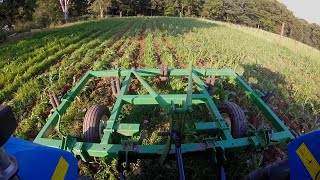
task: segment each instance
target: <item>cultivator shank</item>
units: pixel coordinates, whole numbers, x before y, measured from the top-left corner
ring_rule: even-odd
[[[129,162],[134,162],[138,159],[158,158],[162,164],[167,159],[172,159],[176,158],[179,166],[180,177],[184,177],[182,157],[185,156],[203,154],[209,154],[214,158],[218,165],[223,163],[226,159],[224,155],[225,151],[234,151],[247,148],[262,149],[271,144],[290,141],[294,138],[290,131],[254,90],[232,70],[224,69],[220,70],[210,69],[167,69],[167,66],[163,66],[159,69],[139,69],[121,70],[89,71],[74,88],[71,92],[62,98],[61,103],[52,114],[43,128],[35,140],[36,143],[59,148],[63,148],[82,157],[85,161],[88,156],[101,157],[114,157],[118,159],[118,167],[119,171],[130,170]],[[59,123],[70,104],[90,78],[99,78],[97,77],[111,78],[112,93],[117,96],[117,98],[103,132],[100,143],[84,142],[82,137],[76,137],[65,135],[62,140],[48,138],[55,128]],[[262,112],[274,127],[275,131],[263,129],[256,132],[246,133],[246,136],[237,138],[233,137],[230,129],[211,96],[214,92],[214,84],[216,77],[222,77],[226,76],[233,80],[244,90],[246,94]],[[158,145],[146,145],[142,144],[143,136],[140,130],[140,124],[120,123],[118,119],[124,104],[139,105],[160,105],[170,122],[169,130],[166,132],[158,133],[168,137],[166,144]],[[164,81],[168,81],[172,77],[182,77],[180,76],[188,77],[188,91],[184,94],[158,94],[147,81],[145,77],[158,77]],[[186,132],[184,128],[189,115],[193,113],[193,104],[206,104],[212,120],[208,122],[203,122],[199,121],[194,124],[195,132]],[[132,78],[136,78],[147,91],[148,95],[128,95],[128,91]],[[200,137],[198,142],[190,143],[185,143],[184,138],[190,134]],[[120,143],[113,143],[113,138],[115,134],[121,135],[122,139]],[[141,139],[136,141],[131,138],[139,135]],[[126,162],[126,166],[122,167],[122,162]]]

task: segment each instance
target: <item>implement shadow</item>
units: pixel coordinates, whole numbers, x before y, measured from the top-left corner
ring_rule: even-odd
[[[187,33],[200,31],[198,30],[203,29],[211,28],[218,27],[220,26],[220,25],[213,23],[200,20],[202,19],[190,18],[184,18],[170,17],[172,18],[164,17],[157,17],[153,18],[146,18],[150,21],[156,21],[157,24],[161,26],[157,26],[154,28],[158,29],[169,36],[175,36],[173,37],[182,36]],[[155,30],[150,25],[147,29],[148,31],[148,29],[152,31]]]
[[[315,108],[310,107],[305,103],[305,99],[298,99],[294,90],[294,84],[290,83],[286,80],[285,76],[278,72],[273,71],[267,68],[260,65],[254,64],[241,65],[244,69],[243,77],[247,80],[253,79],[255,81],[250,83],[253,88],[261,90],[265,92],[271,89],[274,89],[274,96],[268,104],[284,123],[292,129],[295,130],[300,130],[300,132],[313,130],[315,127],[315,123],[320,120],[319,115],[315,114],[314,109],[319,109],[320,105],[313,100],[308,100],[313,104]],[[303,125],[297,128],[297,124]],[[312,118],[314,122],[310,121]]]
[[[315,115],[311,107],[306,107],[305,103],[296,99],[292,84],[289,83],[284,75],[257,64],[241,64],[244,70],[242,77],[252,88],[265,92],[271,89],[274,89],[274,95],[267,103],[268,105],[284,123],[288,128],[298,133],[297,134],[307,132],[313,130],[319,122],[320,115]],[[273,145],[268,147],[262,154],[253,150],[248,150],[244,152],[238,152],[228,157],[227,158],[228,163],[225,170],[228,172],[228,176],[232,179],[241,179],[254,170],[267,164],[274,161],[287,159],[287,144],[280,144],[278,145]],[[257,112],[251,111],[252,107],[246,113],[248,121],[257,128],[262,124],[261,119]],[[241,102],[237,97],[232,100],[242,105],[243,109],[247,109],[243,100]],[[320,106],[313,101],[314,106],[319,108]]]

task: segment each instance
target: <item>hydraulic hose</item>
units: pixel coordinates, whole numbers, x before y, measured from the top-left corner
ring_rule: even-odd
[[[181,142],[180,133],[178,131],[174,130],[172,134],[173,140],[175,145],[175,149],[177,161],[179,172],[180,180],[185,180],[185,177],[183,164],[181,148]]]
[[[185,180],[184,168],[183,165],[182,157],[181,148],[176,148],[176,156],[178,165],[180,180]]]

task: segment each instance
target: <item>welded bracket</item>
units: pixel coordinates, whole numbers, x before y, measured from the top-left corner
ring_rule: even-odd
[[[88,153],[84,150],[84,144],[85,146],[84,142],[80,142],[80,155],[81,159],[85,162],[88,162],[89,161],[89,157]]]
[[[257,151],[263,151],[269,144],[271,140],[272,130],[266,129],[260,129],[249,136],[249,140],[253,143],[254,146]],[[255,137],[257,138],[254,138]]]
[[[175,110],[175,106],[173,100],[171,103],[170,110],[170,114],[168,114],[169,118],[169,122],[170,124],[169,128],[170,136],[169,134],[168,139],[164,149],[161,155],[160,160],[160,164],[161,166],[164,162],[171,148],[171,144],[173,131],[173,113]]]
[[[73,135],[66,134],[66,135],[62,137],[61,145],[61,149],[66,150],[72,150],[72,148],[75,143],[76,142],[75,137],[71,136]]]
[[[129,140],[121,140],[121,144],[124,146],[124,150],[126,151],[119,151],[118,155],[117,164],[116,166],[118,171],[121,172],[124,170],[130,171],[131,170],[130,165],[130,163],[137,163],[137,151],[136,153],[138,146],[137,141]],[[126,164],[124,168],[122,164],[122,163],[125,162]]]
[[[268,92],[263,92],[259,90],[255,90],[255,91],[265,103],[269,103],[271,98],[275,95],[274,92],[276,90],[272,89],[270,90],[266,91]]]
[[[118,97],[119,94],[121,89],[120,85],[120,81],[118,77],[113,77],[111,78],[111,82],[112,94],[116,97]]]
[[[212,157],[215,159],[213,159],[215,164],[219,164],[217,165],[222,166],[226,160],[225,151],[226,150],[222,147],[218,146],[217,147],[215,141],[216,143],[217,138],[207,137],[208,138],[204,138],[203,140],[206,144],[208,150],[209,149],[212,153]]]

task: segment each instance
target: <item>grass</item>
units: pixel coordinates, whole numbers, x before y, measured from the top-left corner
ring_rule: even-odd
[[[118,18],[82,23],[45,32],[35,33],[30,38],[0,46],[0,79],[0,103],[12,105],[20,121],[16,136],[26,139],[33,140],[36,135],[44,124],[51,110],[48,95],[53,92],[62,96],[70,90],[87,70],[92,69],[96,70],[126,68],[157,68],[161,62],[176,68],[186,68],[191,60],[196,68],[231,68],[244,78],[254,88],[264,91],[275,89],[275,97],[269,105],[282,120],[292,129],[304,133],[318,128],[320,121],[320,90],[318,86],[320,82],[320,51],[290,39],[260,30],[219,22],[190,18],[182,18],[146,17],[144,18]],[[115,100],[110,93],[110,84],[108,79],[97,79],[91,81],[71,105],[63,120],[63,128],[71,134],[81,134],[83,116],[93,103],[107,104],[111,108]],[[242,177],[252,170],[268,162],[279,158],[280,154],[285,151],[286,145],[272,147],[264,153],[250,152],[242,152],[228,155],[227,175],[231,178],[238,178]],[[245,111],[250,128],[255,129],[263,126],[271,128],[260,113],[239,90],[235,84],[227,79],[219,79],[215,85],[217,92],[213,97],[219,106],[226,98],[240,104]],[[155,160],[141,160],[136,165],[132,164],[134,170],[128,174],[128,179],[159,179],[176,178],[178,173],[174,161],[169,161],[162,167],[158,167]],[[132,107],[127,105],[123,110],[121,120],[127,122],[142,122],[146,119],[151,122],[152,130],[166,129],[168,123],[159,107],[151,106]],[[118,176],[113,159],[93,159],[91,163],[82,163],[80,167],[80,174],[88,175],[96,179],[116,179]],[[214,178],[214,172],[212,168],[213,160],[207,159],[197,160],[185,157],[184,162],[187,176],[193,179]],[[171,79],[170,83],[158,89],[159,92],[170,93],[183,92],[186,85],[185,79]],[[161,143],[165,141],[150,130],[145,144],[152,144]],[[202,118],[206,113],[205,108],[197,105],[197,113],[194,118]],[[146,94],[145,90],[136,83],[132,93]],[[275,149],[279,153],[271,158],[266,154]],[[193,119],[185,125],[188,129],[193,129]],[[152,85],[158,84],[151,79],[147,79]],[[281,158],[287,158],[281,154]]]

